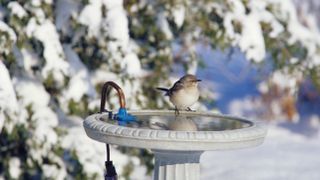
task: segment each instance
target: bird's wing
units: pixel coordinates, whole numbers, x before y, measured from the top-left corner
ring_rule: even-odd
[[[179,91],[179,90],[184,88],[183,83],[181,81],[177,81],[173,86],[174,87],[170,88],[168,92],[170,96],[173,92],[175,92]]]

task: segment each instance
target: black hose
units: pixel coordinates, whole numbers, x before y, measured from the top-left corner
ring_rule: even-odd
[[[109,144],[106,144],[106,157],[107,161],[110,161],[110,149]]]

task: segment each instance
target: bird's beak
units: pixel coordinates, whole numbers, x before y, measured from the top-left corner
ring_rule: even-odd
[[[199,82],[203,80],[198,79],[195,81]]]

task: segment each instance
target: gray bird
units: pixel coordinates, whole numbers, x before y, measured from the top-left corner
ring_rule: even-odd
[[[179,113],[179,110],[186,110],[191,111],[190,106],[191,106],[198,101],[199,97],[199,95],[198,82],[202,80],[197,79],[194,75],[187,74],[181,78],[176,82],[174,84],[170,89],[159,87],[157,87],[158,90],[165,91],[165,95],[170,97],[169,98],[171,102],[172,102],[175,107],[176,111],[176,113]]]

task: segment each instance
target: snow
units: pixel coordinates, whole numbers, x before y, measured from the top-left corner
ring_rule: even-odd
[[[119,7],[123,7],[123,0],[116,1],[112,0],[102,0],[103,4],[105,4],[108,9],[119,8]]]
[[[36,67],[40,65],[40,61],[38,56],[34,53],[28,50],[28,49],[23,48],[19,50],[21,51],[20,52],[22,56],[22,58],[16,58],[24,65],[22,65],[26,71],[30,74],[34,74],[33,73],[32,67]]]
[[[53,0],[42,0],[47,4],[52,4]]]
[[[173,33],[172,33],[168,22],[166,18],[167,18],[167,12],[159,12],[161,13],[157,14],[157,25],[159,29],[163,32],[166,38],[167,39],[169,40],[173,38]]]
[[[91,36],[99,37],[100,32],[101,16],[102,14],[101,9],[101,5],[102,5],[100,0],[95,1],[91,0],[89,4],[84,7],[79,16],[79,22],[84,25],[88,26],[89,34],[89,36],[93,37]]]
[[[54,164],[45,164],[42,166],[44,173],[43,172],[44,177],[49,178],[55,177],[53,179],[62,180],[66,179],[67,176],[66,167],[64,163],[59,156],[58,156],[51,152],[49,152],[46,156],[50,159],[56,163]]]
[[[17,37],[13,29],[6,24],[6,23],[1,20],[0,21],[0,32],[2,35],[0,37],[0,52],[9,53],[9,51],[7,47],[6,46],[10,43],[12,44],[16,42],[17,38]],[[6,39],[8,38],[1,33],[5,33],[8,34],[9,38],[10,39]]]
[[[89,31],[89,36],[91,36],[99,38],[101,34],[100,31],[105,29],[110,36],[110,38],[114,38],[122,42],[122,47],[126,46],[129,40],[128,31],[128,21],[124,10],[122,5],[123,1],[113,1],[103,0],[105,1],[97,0],[91,0],[89,4],[84,7],[79,16],[79,22],[84,25],[88,27]],[[102,16],[102,6],[105,6],[107,9],[106,20]]]
[[[61,180],[65,179],[66,175],[66,171],[65,173],[60,173],[63,172],[54,165],[49,165],[45,164],[42,166],[44,177],[48,178],[52,178],[53,177],[57,180]]]
[[[66,58],[68,60],[69,64],[69,68],[68,70],[71,78],[70,79],[68,86],[64,92],[63,93],[63,99],[67,101],[72,99],[77,102],[80,102],[81,98],[85,95],[86,95],[91,98],[95,97],[96,93],[92,83],[90,81],[90,75],[87,69],[83,63],[81,61],[79,57],[70,45],[65,44],[63,47]]]
[[[320,127],[320,117],[314,114],[313,113],[310,117],[310,126],[314,128]]]
[[[32,121],[34,121],[37,125],[33,134],[37,138],[33,138],[40,143],[46,142],[43,146],[48,146],[52,145],[56,143],[58,139],[57,135],[53,128],[58,125],[58,118],[56,114],[48,106],[50,99],[49,95],[42,85],[38,82],[30,79],[25,78],[23,79],[15,79],[14,82],[15,89],[19,97],[19,104],[24,108],[31,105],[31,108],[33,112]],[[32,93],[33,95],[29,95]],[[26,121],[26,117],[24,120]]]
[[[279,35],[285,30],[283,26],[276,18],[271,12],[265,10],[267,7],[267,2],[265,1],[250,1],[248,5],[252,10],[256,16],[258,16],[261,22],[270,23],[272,29],[269,35],[271,38],[275,38]]]
[[[260,62],[264,59],[266,54],[265,49],[265,44],[260,24],[261,18],[259,12],[252,11],[248,16],[245,12],[245,8],[241,2],[237,0],[233,0],[229,2],[231,2],[233,11],[225,13],[225,17],[224,26],[225,26],[227,35],[232,39],[233,45],[238,45],[243,52],[246,52],[247,59],[252,60],[256,62]],[[233,23],[238,23],[239,28],[241,28],[241,32],[236,32],[236,27],[234,27]]]
[[[246,20],[242,22],[242,31],[241,38],[239,41],[239,45],[242,50],[245,51],[248,59],[252,59],[256,61],[257,62],[261,62],[264,58],[266,54],[265,49],[265,44],[260,25],[259,21],[256,15],[255,14],[251,14],[249,15],[248,15]]]
[[[300,80],[297,76],[293,77],[292,75],[286,74],[279,71],[275,71],[272,75],[271,77],[271,81],[276,84],[279,88],[284,89],[294,90],[295,88],[296,86],[297,88],[298,82],[296,81]],[[291,94],[295,93],[292,90]]]
[[[38,108],[45,107],[48,105],[50,98],[49,94],[48,94],[44,88],[41,83],[32,80],[24,79],[14,79],[14,83],[17,94],[17,95],[22,98],[19,98],[19,103],[24,106],[32,105],[33,106],[33,110],[37,110]],[[38,96],[30,96],[30,92],[31,93]]]
[[[107,7],[107,17],[103,23],[104,27],[106,30],[110,38],[115,39],[120,45],[120,47],[124,49],[128,47],[129,42],[129,38],[128,19],[126,13],[122,5],[122,1],[117,2],[119,3],[111,3],[106,2],[105,6]]]
[[[312,68],[320,64],[320,59],[319,61],[320,56],[317,50],[320,45],[320,33],[318,28],[316,24],[316,19],[311,16],[307,14],[304,15],[302,20],[300,21],[297,13],[296,8],[292,2],[288,0],[281,1],[269,0],[272,4],[278,5],[279,9],[276,14],[280,20],[287,21],[288,31],[291,35],[287,42],[292,43],[300,42],[308,50],[307,57],[310,61],[306,64],[307,68]]]
[[[21,169],[20,168],[21,164],[19,158],[15,157],[11,157],[13,158],[10,158],[9,163],[9,173],[11,177],[11,178],[16,179],[18,179],[21,173]]]
[[[12,14],[16,15],[18,18],[22,18],[26,16],[27,16],[27,12],[24,9],[18,2],[11,2],[8,4],[8,8],[11,10]]]
[[[31,3],[33,6],[38,7],[41,5],[41,0],[32,0]]]
[[[38,142],[41,143],[46,142],[46,143],[48,146],[48,148],[52,145],[56,144],[58,140],[58,136],[54,129],[53,128],[57,126],[58,119],[57,118],[56,114],[50,109],[42,108],[35,112],[35,117],[33,117],[33,120],[36,120],[37,125],[33,134]]]
[[[128,53],[124,58],[122,62],[121,63],[123,69],[125,69],[125,72],[132,76],[137,76],[143,73],[142,72],[142,71],[140,62],[136,54],[132,53]]]
[[[48,76],[52,73],[53,77],[60,86],[62,85],[64,80],[64,76],[68,76],[68,71],[69,65],[65,60],[65,59],[62,46],[59,40],[59,36],[57,32],[53,23],[49,20],[45,20],[42,24],[38,25],[33,17],[29,22],[27,26],[27,32],[28,36],[33,36],[42,42],[44,47],[44,57],[46,61],[44,68],[42,70],[42,74],[44,78],[48,78]]]
[[[255,114],[259,113],[259,111],[262,107],[263,109],[263,103],[262,105],[261,101],[254,101],[253,102],[252,97],[248,96],[241,99],[237,99],[233,100],[229,103],[229,106],[228,111],[240,116],[246,116]]]
[[[15,92],[13,88],[9,73],[2,61],[0,61],[0,109],[0,134],[5,123],[9,124],[7,123],[9,122],[5,122],[5,114],[6,114],[14,119],[14,117],[18,117],[16,115],[19,109],[19,108]]]
[[[179,28],[183,25],[185,17],[185,7],[181,5],[178,6],[173,8],[172,10],[172,14],[174,21],[178,28]]]
[[[315,180],[320,179],[320,172],[317,170],[320,163],[320,156],[318,156],[320,149],[319,137],[307,138],[303,136],[289,131],[285,128],[273,125],[269,125],[267,137],[262,145],[254,148],[238,150],[226,151],[205,152],[201,157],[201,179],[245,179],[249,180],[278,179],[302,179]]]
[[[104,145],[103,143],[100,143],[92,140],[88,137],[86,135],[81,125],[80,123],[80,125],[73,127],[69,128],[68,132],[69,132],[63,139],[61,144],[63,148],[69,149],[71,150],[75,150],[80,162],[83,166],[84,170],[88,173],[92,173],[90,174],[96,173],[100,175],[104,172],[104,168],[103,161],[105,152]]]
[[[101,68],[102,69],[98,69],[92,73],[90,77],[91,77],[91,81],[93,84],[97,84],[102,83],[106,81],[106,78],[104,77],[108,77],[108,80],[113,81],[117,81],[119,77],[115,74],[107,71],[105,69]]]
[[[8,111],[12,112],[8,114],[10,114],[13,113],[18,110],[18,106],[15,92],[13,88],[9,72],[7,68],[5,66],[1,60],[0,63],[0,102],[1,112],[6,111]],[[6,102],[10,102],[9,104]]]
[[[286,22],[287,27],[286,32],[290,35],[288,39],[288,44],[301,43],[307,50],[307,56],[308,62],[305,64],[306,68],[312,68],[320,64],[320,56],[317,50],[320,45],[320,34],[316,24],[316,20],[309,15],[303,16],[305,17],[302,21],[299,21],[298,15],[293,3],[289,0],[285,0],[279,1],[275,0],[253,1],[248,1],[248,6],[250,10],[250,13],[246,14],[243,4],[238,0],[229,0],[231,10],[222,15],[225,16],[224,21],[224,26],[226,30],[226,34],[230,39],[233,46],[239,46],[242,51],[246,53],[247,59],[257,62],[261,62],[266,56],[264,39],[260,23],[266,23],[271,26],[271,30],[268,35],[272,38],[276,37],[285,31],[284,26],[282,22]],[[239,32],[235,31],[237,26],[242,30]],[[268,11],[267,7],[272,7],[272,9]],[[236,26],[232,23],[238,24]]]
[[[107,43],[107,48],[110,53],[112,58],[110,58],[109,64],[111,67],[115,63],[121,65],[121,69],[129,75],[132,76],[136,76],[142,73],[141,66],[138,57],[134,51],[136,47],[136,45],[130,41],[128,25],[128,19],[125,11],[123,7],[123,1],[111,1],[105,0],[103,1],[92,1],[87,5],[84,8],[81,12],[79,18],[79,22],[87,26],[89,30],[89,36],[92,36],[98,38],[98,41],[105,43],[105,39],[101,39],[101,36],[111,40],[106,41]],[[106,6],[106,17],[102,17],[102,13],[101,10],[102,6]],[[125,55],[123,58],[123,53]]]

